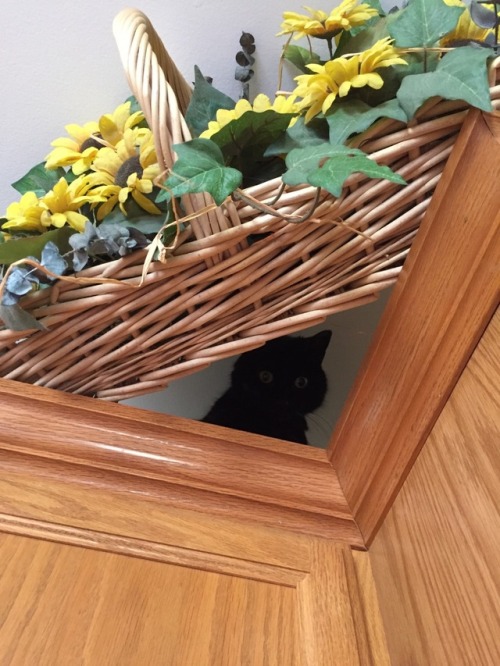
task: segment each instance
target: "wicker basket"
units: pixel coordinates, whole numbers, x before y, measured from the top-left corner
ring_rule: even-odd
[[[53,286],[23,300],[23,306],[47,327],[46,331],[26,332],[0,331],[0,374],[7,378],[117,401],[158,390],[177,378],[203,368],[214,361],[259,346],[268,339],[315,325],[331,314],[366,303],[395,282],[467,112],[466,103],[431,100],[409,127],[395,121],[379,121],[362,145],[363,150],[402,175],[409,184],[403,187],[387,181],[375,181],[357,175],[350,178],[338,200],[323,192],[312,220],[297,225],[288,220],[309,210],[317,190],[310,186],[281,189],[280,178],[244,190],[258,205],[241,201],[225,203],[217,209],[208,195],[186,195],[182,201],[187,214],[207,210],[195,216],[164,263],[152,263],[140,287],[146,251],[138,251],[122,259],[82,271],[81,278],[113,278],[113,283],[75,284],[60,281]],[[114,32],[131,89],[138,100],[154,135],[159,162],[168,168],[175,160],[171,145],[191,138],[183,117],[192,93],[146,16],[136,10],[123,10],[115,19]],[[495,106],[499,106],[500,88],[494,80],[490,91]]]

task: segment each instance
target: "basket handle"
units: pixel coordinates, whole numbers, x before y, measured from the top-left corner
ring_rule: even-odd
[[[184,117],[192,92],[191,88],[184,78],[167,52],[160,38],[147,17],[140,11],[133,9],[124,9],[113,20],[113,32],[130,88],[142,109],[154,137],[158,161],[162,168],[170,168],[176,159],[171,145],[189,140],[191,136]]]
[[[184,118],[192,93],[190,87],[167,52],[159,36],[146,16],[140,11],[133,9],[124,9],[113,20],[113,32],[130,88],[137,99],[153,134],[158,162],[162,170],[172,167],[176,157],[171,145],[191,140],[191,135]],[[186,194],[182,198],[186,215],[195,215],[190,224],[196,238],[201,239],[228,228],[233,225],[219,207],[215,207],[212,197],[206,193]]]

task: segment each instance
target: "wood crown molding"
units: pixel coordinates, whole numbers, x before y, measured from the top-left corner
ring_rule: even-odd
[[[142,493],[162,500],[172,506],[182,507],[221,516],[240,517],[266,525],[283,527],[302,532],[336,539],[359,547],[363,544],[326,453],[313,448],[250,435],[156,413],[152,422],[151,412],[6,380],[0,380],[0,419],[2,423],[0,454],[3,468],[15,475],[27,470],[37,478],[65,478],[76,484],[83,483],[131,494]]]
[[[329,454],[350,507],[367,544],[371,542],[392,503],[499,302],[500,228],[500,146],[492,128],[500,131],[498,123],[492,125],[488,116],[474,109],[469,113],[449,159],[418,234],[380,322],[368,353],[330,443]]]

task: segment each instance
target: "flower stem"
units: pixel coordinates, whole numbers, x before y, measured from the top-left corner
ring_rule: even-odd
[[[333,58],[333,39],[332,37],[328,37],[326,41],[327,41],[328,48],[331,61]]]

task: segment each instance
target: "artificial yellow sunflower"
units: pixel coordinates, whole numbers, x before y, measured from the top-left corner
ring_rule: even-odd
[[[454,6],[463,7],[464,9],[458,20],[457,24],[453,30],[447,34],[440,40],[439,45],[445,48],[453,45],[455,41],[470,40],[483,43],[491,33],[495,32],[491,29],[480,28],[472,19],[469,9],[462,0],[444,0],[447,5]]]
[[[105,202],[98,206],[97,219],[100,221],[113,210],[117,203],[125,216],[126,212],[124,205],[130,195],[139,206],[151,214],[161,214],[161,210],[145,195],[153,192],[154,180],[160,173],[153,141],[153,136],[150,130],[139,131],[129,128],[124,131],[124,137],[113,148],[107,147],[101,149],[92,166],[94,173],[89,176],[93,193],[104,198]]]
[[[135,127],[144,120],[144,115],[141,111],[131,112],[131,102],[129,101],[118,106],[113,113],[101,116],[99,120],[99,131],[105,142],[114,146],[124,138],[125,131]]]
[[[253,104],[244,99],[239,100],[233,109],[219,109],[216,114],[216,120],[210,121],[208,125],[208,129],[200,134],[200,138],[204,138],[208,139],[233,120],[238,119],[248,111],[252,111],[260,113],[269,110],[273,110],[277,112],[286,114],[291,113],[298,114],[299,110],[299,105],[295,102],[296,96],[292,95],[287,97],[283,95],[279,95],[271,102],[268,96],[259,93],[254,100]],[[295,119],[292,119],[292,125]]]
[[[99,135],[99,125],[95,122],[88,122],[82,126],[75,124],[71,124],[64,126],[70,137],[62,137],[50,142],[54,149],[46,157],[45,168],[52,169],[71,166],[72,170],[75,175],[80,175],[89,169],[99,149],[103,144],[95,137]]]
[[[40,204],[43,209],[40,219],[42,226],[46,228],[52,226],[60,228],[67,224],[79,232],[83,231],[88,217],[80,212],[81,207],[87,204],[95,205],[100,202],[104,201],[104,198],[95,193],[89,193],[90,182],[88,177],[80,177],[69,183],[62,177],[51,190],[40,199]]]
[[[371,72],[376,69],[389,67],[396,65],[407,65],[407,63],[400,55],[399,51],[392,46],[393,41],[389,36],[376,42],[373,46],[359,54],[360,68],[361,73]]]
[[[34,192],[30,191],[22,195],[21,199],[17,202],[11,203],[8,207],[5,214],[7,221],[2,225],[2,229],[12,229],[15,231],[33,231],[42,232],[46,230],[44,226],[41,222],[41,216],[44,210],[37,195]]]
[[[118,106],[112,113],[101,116],[98,123],[90,122],[82,126],[74,124],[66,125],[65,128],[69,136],[56,139],[50,144],[55,147],[47,156],[45,166],[48,170],[60,167],[70,167],[75,175],[80,175],[89,170],[100,149],[105,146],[114,146],[123,138],[125,130],[135,127],[144,120],[144,115],[138,111],[131,114],[131,102],[129,101]]]
[[[357,0],[343,0],[343,2],[328,13],[305,6],[304,7],[310,14],[310,16],[299,14],[295,12],[283,12],[284,21],[281,26],[282,30],[277,35],[294,33],[294,40],[305,36],[309,36],[326,39],[330,39],[343,30],[347,31],[361,25],[374,16],[378,16],[378,12],[367,4],[361,3]]]
[[[337,97],[345,97],[352,87],[357,88],[368,86],[375,89],[381,88],[383,84],[382,76],[373,70],[399,64],[407,64],[394,48],[390,38],[385,38],[376,42],[372,47],[361,53],[348,57],[339,57],[327,62],[323,65],[315,64],[307,65],[314,74],[305,74],[295,77],[298,85],[293,94],[303,98],[300,104],[300,110],[307,109],[305,119],[306,123],[319,113],[327,113]]]

